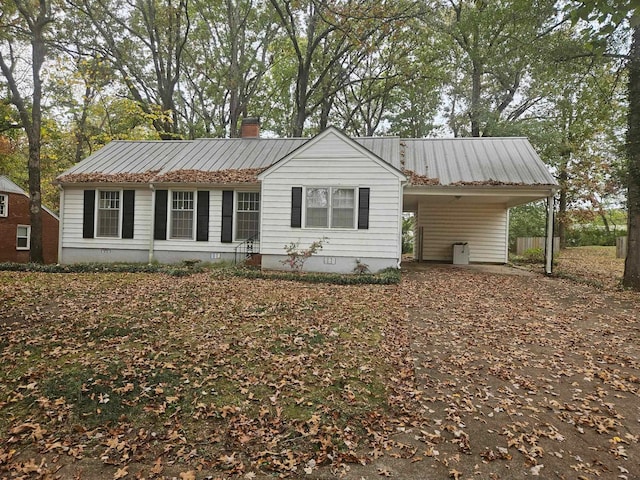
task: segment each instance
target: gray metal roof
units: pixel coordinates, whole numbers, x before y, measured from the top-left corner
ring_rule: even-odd
[[[235,138],[233,139],[199,139],[190,142],[190,146],[182,151],[183,152],[167,163],[160,173],[165,173],[178,170],[190,170],[215,171],[233,169],[246,169],[265,168],[273,164],[309,140],[305,138],[288,138],[280,139],[258,138]]]
[[[170,161],[178,157],[180,153],[191,145],[192,141],[118,141],[113,141],[63,173],[63,175],[86,173],[98,173],[109,174],[130,173],[134,174],[160,170]]]
[[[493,137],[480,137],[482,138],[404,139],[400,141],[404,151],[404,168],[424,177],[437,178],[442,186],[462,182],[467,183],[478,182],[493,182],[509,184],[542,185],[557,185],[556,181],[526,138],[516,137],[497,138]],[[399,165],[401,157],[396,157],[396,161]]]
[[[6,176],[0,174],[0,192],[5,193],[13,193],[20,194],[28,196],[26,192]]]
[[[553,185],[558,184],[526,138],[493,138],[403,139],[395,137],[353,138],[358,143],[399,170],[409,170],[420,176],[439,180],[440,185],[449,185],[458,183],[491,182],[496,184]],[[233,169],[258,169],[270,166],[307,142],[307,138],[241,138],[237,139],[201,139],[189,141],[114,141],[65,172],[61,176],[84,173],[96,173],[109,174],[130,173],[134,174],[157,171],[161,174],[178,170],[196,170],[210,172]]]
[[[390,164],[399,170],[403,170],[397,160],[400,158],[400,147],[401,139],[398,137],[362,137],[352,139],[376,155],[381,159]]]

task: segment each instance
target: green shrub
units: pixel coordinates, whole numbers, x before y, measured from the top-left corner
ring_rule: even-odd
[[[567,246],[616,246],[616,237],[626,235],[626,231],[622,230],[611,231],[607,232],[606,230],[595,225],[590,226],[571,228],[567,230]]]
[[[545,256],[544,249],[540,248],[532,248],[523,252],[523,254],[521,255],[510,254],[509,257],[511,262],[515,264],[528,264],[545,263]]]
[[[81,263],[65,265],[55,264],[19,263],[5,262],[7,263],[0,263],[0,271],[42,272],[43,273],[164,273],[173,276],[184,276],[203,271],[204,267],[199,261],[185,261],[181,263],[173,265],[133,263],[132,264],[120,263]]]
[[[401,277],[399,269],[393,268],[388,268],[375,274],[365,273],[356,275],[352,274],[320,273],[311,272],[265,271],[240,267],[228,270],[233,274],[245,278],[271,279],[286,280],[314,283],[325,283],[343,285],[370,284],[381,284],[386,285],[399,283]]]

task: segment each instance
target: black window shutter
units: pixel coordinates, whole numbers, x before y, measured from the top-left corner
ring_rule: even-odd
[[[301,228],[302,210],[302,187],[292,187],[291,202],[291,228]]]
[[[359,188],[358,221],[358,229],[369,229],[369,208],[370,192],[370,188]]]
[[[134,212],[135,194],[135,190],[123,190],[123,201],[122,224],[122,238],[129,239],[134,238]]]
[[[166,240],[167,226],[167,212],[168,190],[156,190],[155,195],[154,227],[154,240]]]
[[[208,233],[209,231],[209,191],[197,191],[197,222],[196,241],[208,241],[209,237]]]
[[[222,221],[221,242],[226,243],[232,242],[233,228],[233,191],[223,191],[222,202]]]
[[[95,204],[95,190],[84,190],[83,218],[83,238],[94,238],[94,226]]]

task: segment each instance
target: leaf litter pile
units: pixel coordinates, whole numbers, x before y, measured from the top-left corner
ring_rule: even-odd
[[[0,385],[0,478],[92,478],[138,478],[269,478],[273,476],[317,478],[497,478],[640,479],[640,328],[638,322],[640,300],[637,294],[602,290],[591,285],[533,275],[502,275],[473,270],[422,265],[405,274],[399,286],[333,286],[271,280],[252,280],[207,273],[179,279],[159,274],[55,274],[0,273],[2,367]]]

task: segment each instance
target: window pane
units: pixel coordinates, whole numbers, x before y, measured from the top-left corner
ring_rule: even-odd
[[[237,192],[237,197],[236,240],[244,240],[258,235],[259,231],[259,198],[260,196],[258,192]]]
[[[354,228],[355,202],[355,194],[354,189],[334,188],[332,191],[331,205],[332,203],[332,219],[331,226],[334,228]]]
[[[307,207],[318,208],[327,208],[329,200],[328,198],[329,194],[329,188],[307,188],[306,195]]]
[[[335,208],[354,208],[355,201],[354,203],[355,194],[353,189],[338,188],[334,188],[332,194],[332,206]]]
[[[329,188],[306,188],[306,227],[328,227]]]
[[[193,216],[192,212],[184,211],[173,211],[172,214],[172,233],[170,237],[180,239],[190,239],[194,236],[192,235],[193,229]]]
[[[0,195],[0,216],[4,217],[8,216],[7,210],[8,211],[7,205],[8,201],[7,202],[8,197],[5,195]]]
[[[238,192],[238,204],[237,211],[259,211],[259,192]]]
[[[194,214],[194,192],[172,192],[171,230],[170,237],[176,239],[193,239]]]
[[[259,213],[255,212],[237,212],[236,239],[239,240],[244,240],[256,236],[259,232]]]
[[[17,226],[16,249],[28,249],[29,245],[30,227],[26,226],[19,225]]]
[[[98,208],[98,215],[97,236],[102,237],[119,237],[119,220],[120,198],[120,191],[99,191]]]
[[[354,228],[354,209],[338,209],[334,208],[332,211],[332,228]]]

